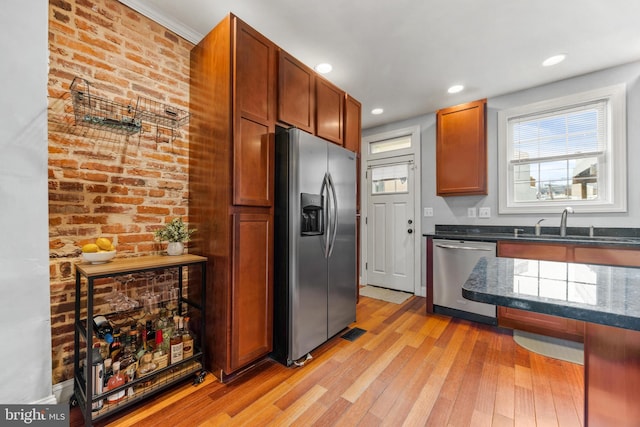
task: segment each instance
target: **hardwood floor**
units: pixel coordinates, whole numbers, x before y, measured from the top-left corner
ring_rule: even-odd
[[[361,297],[354,326],[368,331],[353,342],[336,337],[314,352],[313,359],[302,368],[288,368],[269,360],[227,385],[220,384],[210,373],[199,387],[187,382],[106,423],[110,426],[264,426],[398,426],[402,425],[453,426],[583,426],[583,367],[531,353],[515,344],[510,331],[444,316],[425,314],[425,298],[413,297],[401,305]],[[74,407],[71,425],[81,425],[82,418]]]

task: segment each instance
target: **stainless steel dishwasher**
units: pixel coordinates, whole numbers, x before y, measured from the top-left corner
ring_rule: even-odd
[[[433,239],[433,294],[434,312],[475,321],[496,325],[497,321],[496,314],[496,306],[468,300],[462,296],[462,288],[479,259],[483,257],[496,257],[496,244],[492,242],[485,242]]]

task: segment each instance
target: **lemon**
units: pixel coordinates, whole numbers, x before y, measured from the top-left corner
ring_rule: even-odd
[[[94,253],[99,251],[99,246],[94,243],[88,243],[90,244],[85,244],[82,248],[82,252],[87,253]]]
[[[97,239],[96,240],[95,244],[101,249],[107,251],[112,247],[112,244],[110,240],[106,238],[102,237],[101,237]]]

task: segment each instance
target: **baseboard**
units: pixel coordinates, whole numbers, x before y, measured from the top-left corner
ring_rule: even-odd
[[[74,392],[73,387],[74,382],[72,378],[68,380],[64,381],[53,385],[52,389],[54,398],[57,403],[68,403],[70,399]]]
[[[33,402],[31,403],[34,405],[45,405],[54,404],[58,403],[58,402],[55,395],[51,393],[51,395]]]

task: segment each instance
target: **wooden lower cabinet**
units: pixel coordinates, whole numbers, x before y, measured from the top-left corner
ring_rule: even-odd
[[[521,330],[542,335],[551,336],[568,340],[582,342],[584,335],[584,322],[577,320],[531,312],[529,311],[500,306],[498,309],[498,322],[499,326],[508,328]]]
[[[273,298],[273,254],[272,243],[273,225],[272,216],[268,214],[238,213],[233,216],[233,246],[236,250],[233,259],[233,270],[231,303],[232,307],[231,336],[231,370],[237,370],[272,350]]]
[[[638,426],[640,421],[640,406],[637,401],[638,385],[640,385],[640,331],[630,330],[590,323],[586,324],[585,350],[585,426],[606,426],[627,427]]]

